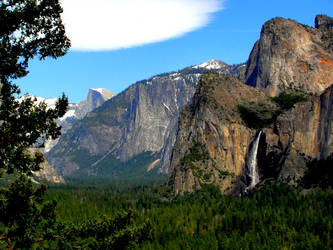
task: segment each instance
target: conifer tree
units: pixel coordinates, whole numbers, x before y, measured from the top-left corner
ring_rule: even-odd
[[[60,134],[60,129],[54,120],[64,115],[68,105],[67,97],[63,95],[58,101],[54,109],[47,109],[45,103],[36,104],[34,98],[26,98],[19,102],[17,98],[20,90],[12,81],[28,74],[28,64],[31,59],[38,57],[42,60],[48,57],[56,58],[65,54],[71,44],[65,34],[65,30],[60,17],[62,10],[58,0],[1,0],[0,5],[0,177],[4,174],[15,174],[20,177],[8,187],[0,190],[0,247],[19,248],[30,248],[38,238],[45,237],[48,230],[55,223],[54,203],[45,202],[42,197],[46,186],[34,187],[31,182],[26,176],[40,169],[40,163],[44,161],[43,155],[38,151],[32,154],[29,150],[30,147],[42,147],[46,138],[56,139]]]
[[[32,176],[32,172],[40,170],[40,164],[45,160],[40,152],[28,150],[32,147],[42,147],[45,140],[49,138],[56,139],[60,134],[60,128],[54,120],[65,114],[69,102],[65,95],[58,99],[54,109],[48,109],[45,103],[37,104],[33,98],[28,98],[18,101],[17,96],[20,92],[18,87],[11,81],[27,75],[29,60],[38,57],[42,60],[48,57],[56,58],[65,54],[70,46],[70,41],[66,36],[64,27],[60,16],[62,9],[58,0],[1,0],[0,5],[0,178],[5,174],[15,174],[19,176],[9,187],[0,189],[0,249],[44,249],[75,249],[80,248],[105,249],[124,248],[135,245],[152,237],[152,228],[149,221],[138,226],[132,225],[133,217],[132,213],[128,212],[117,216],[113,219],[106,218],[91,222],[85,222],[77,227],[56,222],[55,211],[55,202],[44,201],[43,195],[46,189],[46,185],[34,186],[28,176]]]

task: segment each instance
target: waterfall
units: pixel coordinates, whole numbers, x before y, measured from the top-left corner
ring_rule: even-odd
[[[257,162],[257,155],[259,143],[260,138],[262,131],[260,131],[255,139],[252,147],[250,151],[249,157],[247,161],[247,163],[249,170],[249,175],[251,179],[251,182],[248,188],[246,189],[250,189],[254,187],[259,181],[259,176]]]

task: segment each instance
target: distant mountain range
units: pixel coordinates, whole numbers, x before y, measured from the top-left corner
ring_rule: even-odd
[[[151,172],[168,174],[172,149],[176,138],[178,117],[181,108],[190,102],[202,73],[206,71],[212,71],[222,74],[232,74],[236,76],[242,76],[245,71],[245,64],[234,65],[230,66],[218,60],[212,60],[202,64],[185,68],[177,72],[166,73],[155,76],[147,80],[137,82],[90,113],[81,120],[77,121],[72,128],[62,135],[58,143],[46,156],[51,165],[62,175],[108,176],[112,178],[127,178],[150,174]]]
[[[61,132],[64,134],[72,127],[75,122],[85,117],[85,115],[100,106],[106,101],[110,99],[114,96],[114,93],[106,89],[101,88],[95,89],[91,88],[93,89],[89,89],[87,99],[83,101],[78,104],[69,104],[68,110],[65,115],[56,121],[62,128]],[[47,161],[42,164],[42,170],[35,173],[36,179],[42,179],[46,180],[50,182],[59,183],[64,182],[63,177],[59,176],[52,166],[51,167]],[[58,98],[51,98],[35,97],[31,95],[25,95],[18,100],[29,97],[36,98],[36,103],[46,102],[48,108],[54,108]],[[52,149],[57,143],[59,139],[55,140],[49,140],[45,142],[44,148],[40,149],[45,153],[46,153]]]
[[[88,98],[77,104],[70,103],[68,107],[68,110],[65,115],[56,121],[62,128],[62,134],[66,133],[66,131],[70,129],[76,121],[81,119],[88,113],[100,106],[106,101],[112,98],[115,94],[108,90],[103,88],[90,88],[87,97]],[[49,108],[54,108],[57,100],[57,98],[50,98],[36,97],[38,103],[45,102]],[[52,147],[54,147],[58,141],[58,140],[50,140],[45,143],[44,153],[50,151]],[[31,95],[27,95],[31,97]],[[21,97],[24,98],[26,97]]]
[[[161,174],[169,174],[169,184],[176,193],[192,192],[201,188],[202,184],[213,184],[219,187],[222,192],[238,194],[247,192],[268,178],[292,182],[298,182],[307,170],[307,164],[314,160],[324,160],[333,153],[332,134],[332,113],[333,54],[332,39],[333,19],[326,16],[317,16],[315,28],[303,25],[289,19],[275,18],[267,22],[263,26],[260,39],[256,42],[246,64],[232,65],[216,60],[212,60],[174,72],[165,73],[137,82],[109,100],[99,98],[104,92],[100,90],[91,90],[86,102],[72,107],[63,119],[57,121],[64,126],[63,134],[56,145],[46,153],[46,158],[60,175],[83,178],[128,179],[157,176]]]

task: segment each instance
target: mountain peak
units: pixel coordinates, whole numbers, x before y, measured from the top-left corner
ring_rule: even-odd
[[[227,66],[227,64],[221,61],[215,59],[211,59],[213,60],[210,60],[201,64],[194,66],[192,67],[195,68],[206,68],[208,70],[215,69],[219,69],[223,68]]]
[[[267,94],[271,96],[277,96],[286,89],[293,89],[315,94],[320,94],[333,83],[333,74],[332,35],[330,31],[324,31],[330,27],[331,18],[324,16],[317,16],[316,21],[316,29],[301,24],[293,20],[281,18],[275,18],[268,21],[263,25],[259,41],[254,45],[248,61],[245,76],[245,80],[246,84],[256,87],[262,90]]]
[[[92,94],[94,93],[92,92],[98,93],[103,97],[105,101],[113,97],[114,95],[115,97],[115,94],[109,90],[104,88],[90,88],[89,91],[88,96]]]

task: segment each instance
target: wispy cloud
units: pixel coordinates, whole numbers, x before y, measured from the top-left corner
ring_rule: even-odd
[[[66,31],[72,42],[72,49],[85,51],[94,50],[114,50],[122,48],[127,48],[140,45],[167,40],[171,38],[175,38],[204,26],[208,24],[212,18],[212,14],[222,9],[224,0],[92,0],[62,0],[62,4],[64,12],[62,17],[66,26]]]

